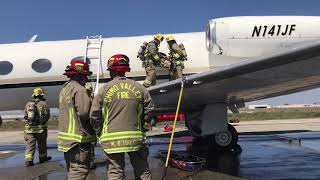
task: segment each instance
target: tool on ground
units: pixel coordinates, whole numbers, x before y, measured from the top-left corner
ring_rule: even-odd
[[[196,171],[200,170],[204,167],[206,162],[205,158],[202,158],[188,153],[184,151],[172,151],[171,154],[170,162],[171,166],[184,170],[191,171]],[[163,158],[161,159],[166,159],[167,151],[159,151],[160,155]]]
[[[165,168],[164,173],[162,179],[163,180],[166,178],[168,166],[172,144],[174,136],[176,125],[177,120],[180,107],[182,97],[183,93],[184,86],[185,80],[185,78],[182,78],[181,82],[181,86],[179,96],[178,102],[175,115],[175,118],[172,131],[171,135],[170,142],[167,155],[165,164]]]
[[[164,132],[171,132],[173,128],[171,127],[173,126],[167,125],[164,127]]]

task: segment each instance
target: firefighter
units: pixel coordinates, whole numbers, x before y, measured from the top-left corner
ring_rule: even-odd
[[[118,54],[111,57],[108,61],[108,69],[110,72],[111,81],[100,88],[99,92],[94,98],[90,113],[91,123],[99,136],[99,140],[103,149],[106,154],[109,165],[107,173],[107,179],[112,180],[125,179],[124,169],[125,167],[125,153],[128,153],[132,166],[133,166],[136,179],[151,179],[147,158],[148,158],[149,151],[145,141],[146,140],[145,131],[143,127],[145,123],[149,123],[151,119],[151,112],[154,108],[154,105],[150,95],[146,88],[134,81],[125,77],[125,73],[130,71],[129,64],[129,59],[126,55]]]
[[[64,84],[59,96],[59,121],[58,144],[58,150],[64,152],[64,157],[67,165],[68,175],[68,179],[86,179],[89,172],[91,151],[92,150],[91,143],[96,140],[96,136],[94,130],[90,124],[89,115],[91,104],[91,100],[84,85],[88,81],[88,77],[92,74],[87,63],[84,62],[80,57],[79,59],[74,60],[66,67],[64,75],[68,76],[69,81]]]
[[[25,163],[26,167],[33,166],[33,161],[35,152],[36,144],[38,144],[39,158],[40,163],[42,163],[51,160],[51,156],[47,156],[47,123],[50,117],[50,110],[45,100],[44,95],[44,90],[41,88],[34,88],[32,95],[32,99],[26,105],[24,111],[24,119],[28,120],[25,126],[24,137],[26,142],[25,159]]]
[[[149,87],[155,85],[156,83],[156,69],[155,71],[156,66],[159,66],[160,64],[161,59],[159,55],[159,47],[164,38],[162,34],[158,34],[154,36],[154,40],[153,40],[149,42],[148,43],[145,49],[144,54],[145,60],[143,61],[143,65],[145,68],[146,74],[146,78],[143,84],[145,87]]]
[[[87,84],[86,86],[85,84],[86,91],[91,100],[93,99],[93,90],[92,86]]]
[[[170,80],[173,80],[178,79],[183,77],[184,61],[185,61],[187,57],[186,52],[184,48],[183,44],[178,45],[176,41],[173,36],[168,36],[166,39],[170,53],[169,54],[171,60],[171,64],[169,72],[170,76]]]
[[[93,142],[91,148],[92,146],[91,152],[90,165],[90,169],[94,169],[96,168],[96,164],[94,163],[95,155],[95,150],[96,142],[97,141]],[[86,84],[85,86],[87,93],[90,98],[91,102],[92,102],[94,96],[93,95],[93,89],[91,85]]]

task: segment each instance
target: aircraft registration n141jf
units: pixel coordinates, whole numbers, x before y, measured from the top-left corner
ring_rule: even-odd
[[[234,112],[246,102],[315,88],[320,86],[320,17],[306,16],[252,16],[250,17],[229,17],[210,20],[207,26],[206,32],[199,32],[172,34],[179,43],[183,43],[188,53],[188,60],[185,64],[185,71],[186,77],[184,94],[181,105],[182,111],[186,113],[187,126],[194,136],[204,136],[213,135],[213,144],[222,149],[232,149],[236,147],[238,136],[236,131],[227,121],[227,108]],[[87,54],[90,44],[94,46],[95,42],[84,39],[79,40],[35,42],[8,44],[0,44],[0,93],[1,99],[0,110],[9,110],[22,109],[24,104],[28,101],[33,87],[43,87],[47,95],[48,103],[53,107],[57,107],[58,101],[58,94],[63,83],[67,80],[62,74],[66,65],[75,57]],[[128,76],[137,80],[144,80],[145,72],[141,66],[141,62],[136,56],[142,42],[152,40],[153,36],[138,36],[136,37],[117,37],[101,39],[102,44],[95,43],[101,45],[101,58],[91,58],[90,62],[92,71],[94,72],[93,79],[99,74],[100,83],[106,82],[109,76],[105,69],[107,60],[112,54],[121,53],[128,55],[131,61],[131,71]],[[165,81],[149,88],[151,94],[159,111],[172,111],[176,106],[181,80]],[[166,79],[168,72],[159,69],[157,79]],[[166,44],[162,43],[159,51],[166,53],[168,52]]]

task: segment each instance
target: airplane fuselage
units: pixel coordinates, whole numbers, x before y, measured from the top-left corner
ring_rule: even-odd
[[[187,51],[188,59],[185,63],[185,68],[184,73],[189,74],[203,72],[213,68],[230,65],[245,60],[250,57],[255,57],[287,49],[320,39],[320,17],[290,16],[270,16],[258,17],[254,16],[252,17],[234,17],[214,19],[209,21],[206,32],[199,32],[172,34],[179,43],[183,43]],[[80,56],[84,56],[86,47],[86,39],[80,40],[52,41],[26,43],[4,44],[0,45],[0,91],[2,103],[0,103],[0,111],[7,110],[22,109],[24,105],[30,97],[33,87],[43,87],[46,93],[46,97],[51,107],[56,107],[58,100],[58,94],[63,83],[68,80],[62,75],[66,66],[74,58]],[[108,58],[115,54],[122,53],[127,55],[130,59],[131,71],[127,75],[138,80],[143,80],[145,76],[145,72],[140,60],[136,57],[141,44],[145,41],[151,41],[154,36],[148,35],[146,36],[104,38],[102,46],[102,59],[101,63],[103,68],[102,75],[103,80],[109,78],[108,72],[106,70],[106,63]],[[95,79],[97,68],[97,62],[92,59],[90,68],[94,73],[92,78]],[[160,46],[160,52],[168,53],[167,42],[162,42]],[[159,69],[158,68],[158,74],[165,79],[169,72]]]

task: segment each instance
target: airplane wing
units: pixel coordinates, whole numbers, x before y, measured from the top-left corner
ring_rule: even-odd
[[[181,108],[185,110],[189,110],[209,104],[220,103],[235,104],[272,97],[278,96],[320,87],[320,40],[311,44],[306,44],[301,47],[297,47],[278,53],[266,56],[253,58],[243,62],[224,67],[219,69],[215,69],[205,72],[188,76],[185,79],[185,85],[184,92],[181,104]],[[154,100],[156,107],[160,109],[174,109],[176,106],[181,84],[181,79],[180,79],[150,87],[149,91]]]

